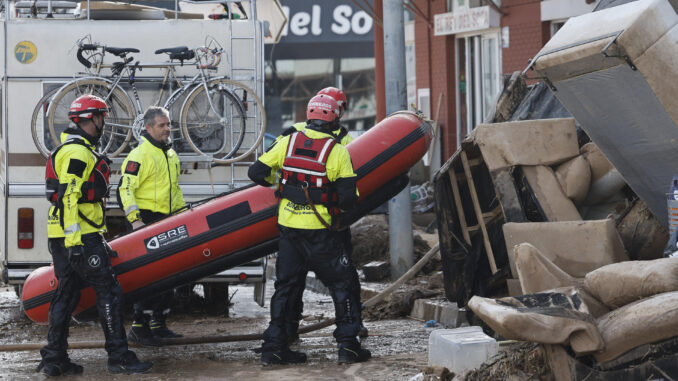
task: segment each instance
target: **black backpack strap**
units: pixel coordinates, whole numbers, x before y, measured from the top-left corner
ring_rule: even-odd
[[[97,224],[85,216],[79,211],[78,212],[79,217],[90,225],[98,229],[100,229],[105,226],[106,210],[104,205],[103,202],[99,203],[102,209],[102,220],[101,224]]]
[[[286,128],[282,131],[281,136],[287,136],[292,134],[293,133],[299,131],[293,126],[291,126]]]
[[[335,138],[336,142],[341,144],[341,142],[346,135],[348,134],[348,130],[344,127],[342,126],[340,130],[340,132]]]

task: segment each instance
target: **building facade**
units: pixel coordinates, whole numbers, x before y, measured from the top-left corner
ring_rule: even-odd
[[[493,115],[497,97],[503,89],[504,79],[516,71],[522,71],[550,38],[568,18],[593,11],[598,1],[586,0],[493,0],[470,0],[424,1],[410,1],[409,9],[414,15],[414,34],[416,77],[416,90],[419,108],[430,111],[430,118],[438,121],[439,129],[440,158],[442,163],[454,153],[462,140],[478,125]],[[441,164],[434,161],[431,165],[433,171]]]

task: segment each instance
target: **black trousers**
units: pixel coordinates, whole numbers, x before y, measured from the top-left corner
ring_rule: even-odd
[[[288,337],[297,335],[300,321],[302,319],[303,307],[303,295],[306,285],[305,281],[307,276],[307,272],[299,273],[300,279],[298,283],[299,286],[291,292],[292,312],[288,317],[286,324],[286,329]],[[352,245],[350,228],[335,233],[338,235],[342,242],[344,250],[350,260],[352,257],[353,247]],[[362,308],[360,291],[361,293],[361,288],[357,271],[352,273],[352,283],[351,288],[355,294],[353,296],[360,304]]]
[[[48,239],[48,248],[52,256],[55,275],[58,281],[57,289],[52,299],[49,310],[48,344],[40,350],[41,356],[46,363],[55,363],[67,361],[67,341],[71,316],[79,302],[81,289],[87,286],[92,286],[96,294],[96,306],[105,336],[105,348],[110,359],[119,360],[128,350],[125,329],[123,325],[122,308],[123,293],[113,271],[108,253],[103,243],[103,237],[98,233],[89,233],[81,237],[86,252],[79,258],[68,258],[68,252],[65,247],[63,238],[54,238]]]
[[[263,350],[276,350],[287,346],[286,322],[292,317],[297,317],[295,291],[303,287],[306,272],[312,270],[330,291],[335,307],[336,328],[333,335],[340,346],[357,344],[357,337],[360,327],[360,302],[356,295],[354,279],[358,278],[356,270],[345,250],[343,241],[339,234],[325,229],[317,230],[296,229],[279,226],[280,232],[279,250],[276,265],[276,274],[275,291],[271,301],[271,318],[269,326],[264,333]]]
[[[150,319],[165,321],[170,311],[173,302],[174,294],[174,290],[169,290],[151,296],[147,298],[137,302],[133,306],[133,317],[134,321],[148,324]],[[147,225],[168,216],[161,213],[141,209],[140,214],[142,222]],[[132,230],[131,224],[127,222],[128,231]]]

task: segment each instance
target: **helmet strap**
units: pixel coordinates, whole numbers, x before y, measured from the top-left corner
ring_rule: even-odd
[[[327,133],[331,133],[333,130],[334,122],[329,122],[321,120],[315,119],[307,121],[307,128],[320,132]]]

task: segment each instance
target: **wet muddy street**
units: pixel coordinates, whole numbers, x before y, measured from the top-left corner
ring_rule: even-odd
[[[425,328],[422,322],[406,319],[365,321],[371,335],[363,341],[365,347],[372,351],[373,358],[366,363],[350,365],[336,365],[336,346],[332,333],[334,326],[302,335],[300,343],[291,348],[308,353],[308,364],[264,367],[260,365],[259,357],[251,350],[261,345],[260,341],[252,341],[212,344],[167,346],[160,348],[134,348],[141,359],[153,361],[154,366],[150,373],[133,378],[141,380],[393,380],[406,380],[419,373],[426,364],[428,339],[431,328]],[[248,286],[231,287],[232,303],[229,317],[190,313],[171,314],[168,325],[172,330],[190,337],[254,334],[263,332],[268,322],[268,301],[273,293],[273,281],[267,282],[267,302],[265,307],[259,307],[253,300],[253,288]],[[12,289],[0,289],[0,344],[45,342],[47,327],[33,323],[20,313],[18,299]],[[14,352],[0,352],[0,380],[38,380],[47,378],[34,371],[40,360],[39,350]],[[84,375],[67,377],[61,379],[98,380],[130,379],[130,376],[112,376],[106,371],[106,352],[102,349],[69,350],[71,359],[85,368]],[[329,296],[305,290],[304,299],[304,324],[310,324],[334,315],[332,301]],[[101,328],[93,322],[72,322],[69,342],[103,340]],[[128,329],[131,323],[128,317],[125,322]]]

